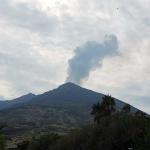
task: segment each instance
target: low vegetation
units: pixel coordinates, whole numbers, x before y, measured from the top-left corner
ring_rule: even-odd
[[[110,96],[104,96],[101,103],[94,104],[91,111],[91,115],[93,116],[93,123],[87,125],[79,129],[74,129],[69,133],[65,135],[54,134],[43,135],[39,137],[34,137],[30,140],[24,141],[18,144],[18,148],[15,150],[126,150],[130,149],[137,150],[150,150],[150,118],[146,114],[141,111],[134,112],[136,113],[131,112],[130,105],[126,104],[121,110],[115,110],[115,100]],[[4,144],[5,146],[4,138],[0,138],[0,150],[4,150]]]

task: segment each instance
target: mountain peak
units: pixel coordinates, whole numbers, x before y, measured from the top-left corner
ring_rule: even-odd
[[[65,83],[59,86],[59,88],[73,88],[78,87],[79,89],[80,86],[76,84],[71,82],[66,82],[68,83]]]
[[[15,100],[20,101],[24,101],[34,98],[36,95],[32,93],[29,93],[27,94],[14,99]]]
[[[36,96],[36,95],[32,93],[29,93],[25,95],[23,96]]]

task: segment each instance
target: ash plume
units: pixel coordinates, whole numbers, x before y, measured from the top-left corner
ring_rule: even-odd
[[[102,62],[104,58],[112,55],[116,53],[118,48],[118,41],[116,36],[114,35],[109,35],[105,37],[104,41],[100,43],[101,42],[93,41],[89,41],[79,47],[76,48],[74,52],[74,56],[68,61],[69,66],[68,69],[68,76],[66,80],[68,82],[81,83],[83,79],[88,77],[91,70],[92,70],[102,65]]]

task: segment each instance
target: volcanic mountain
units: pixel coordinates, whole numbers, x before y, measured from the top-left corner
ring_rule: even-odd
[[[30,133],[34,134],[39,133],[50,132],[54,132],[65,133],[72,128],[79,127],[85,124],[91,120],[90,113],[92,105],[97,102],[102,100],[103,94],[92,91],[81,87],[75,84],[71,83],[66,83],[53,90],[44,93],[40,95],[29,94],[16,99],[11,101],[7,101],[7,104],[2,106],[0,102],[0,124],[4,124],[6,125],[3,132],[10,137],[22,135]],[[119,100],[115,99],[117,109],[121,108],[126,104]],[[132,111],[137,110],[133,107],[131,107]]]

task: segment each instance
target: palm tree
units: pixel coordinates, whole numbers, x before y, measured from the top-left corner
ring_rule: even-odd
[[[105,112],[109,115],[111,115],[114,111],[115,113],[115,104],[116,106],[114,98],[110,95],[105,95],[102,99],[102,105],[104,106]]]
[[[105,95],[102,99],[102,102],[98,102],[98,103],[93,105],[91,113],[94,117],[94,121],[98,123],[100,122],[101,118],[107,116],[112,115],[115,111],[115,102],[114,98],[109,95]]]

